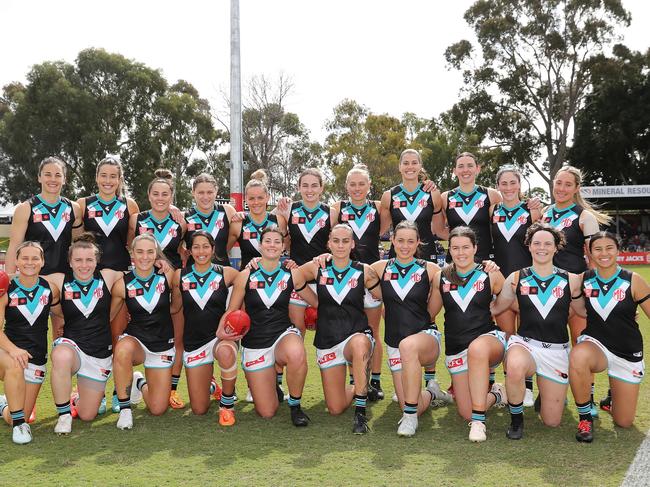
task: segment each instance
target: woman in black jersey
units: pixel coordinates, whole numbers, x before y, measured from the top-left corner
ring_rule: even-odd
[[[643,339],[636,318],[638,305],[650,318],[650,286],[638,273],[626,270],[617,265],[619,242],[616,236],[608,232],[598,232],[590,237],[589,244],[590,257],[596,268],[583,273],[583,291],[586,310],[587,326],[571,351],[569,361],[569,378],[579,415],[579,421],[576,440],[590,443],[593,439],[593,419],[591,413],[590,386],[593,374],[607,370],[611,392],[611,413],[615,424],[626,428],[631,426],[635,417],[640,384],[644,376]]]
[[[155,171],[156,178],[149,184],[148,192],[151,209],[131,216],[130,223],[129,243],[138,235],[145,233],[152,234],[162,250],[162,254],[174,269],[179,269],[183,265],[180,253],[183,239],[187,226],[184,220],[178,222],[172,217],[171,209],[174,192],[173,174],[167,169],[159,169]],[[183,400],[178,396],[177,389],[182,368],[182,355],[183,351],[182,338],[183,331],[180,322],[174,319],[174,332],[176,348],[175,361],[172,371],[172,388],[169,399],[169,405],[175,409],[181,409],[185,407]]]
[[[0,297],[0,323],[4,323],[4,331],[0,331],[0,378],[4,383],[5,395],[0,396],[0,415],[12,428],[12,438],[14,443],[23,444],[30,442],[32,438],[31,430],[25,419],[30,417],[42,384],[46,377],[48,319],[51,306],[56,306],[59,301],[59,290],[38,274],[44,265],[43,250],[37,242],[25,241],[17,246],[15,261],[18,275],[11,280],[7,292]]]
[[[486,441],[485,415],[488,408],[494,405],[505,405],[507,401],[504,387],[495,383],[490,390],[489,381],[490,369],[502,361],[506,343],[505,333],[494,324],[490,311],[491,298],[501,291],[504,279],[500,271],[486,272],[482,265],[476,265],[477,238],[475,232],[468,227],[460,226],[450,232],[449,247],[452,263],[439,272],[433,283],[436,291],[431,294],[430,311],[433,317],[445,306],[444,325],[446,364],[452,378],[452,383],[459,414],[464,418],[471,421],[469,439],[474,442]]]
[[[218,188],[214,177],[205,173],[201,173],[192,181],[192,193],[194,201],[194,206],[185,212],[185,220],[187,228],[184,239],[185,254],[191,266],[191,250],[190,239],[194,231],[202,230],[208,232],[213,238],[215,243],[212,261],[217,264],[224,266],[230,266],[227,248],[229,232],[232,217],[235,213],[235,209],[229,204],[217,204],[216,200]]]
[[[328,244],[333,256],[324,268],[313,262],[306,263],[297,270],[305,281],[316,281],[318,301],[318,316],[314,344],[316,348],[318,365],[320,369],[326,405],[329,413],[336,416],[342,413],[355,401],[355,414],[353,428],[354,434],[363,434],[369,431],[366,416],[367,391],[370,377],[368,375],[374,342],[363,307],[365,290],[379,285],[378,277],[369,265],[350,259],[350,254],[355,245],[354,232],[348,224],[338,224],[331,231]],[[354,384],[348,385],[346,381],[347,365],[351,366]]]
[[[440,334],[428,309],[433,280],[440,268],[434,263],[417,259],[416,254],[420,241],[417,225],[408,221],[401,221],[394,230],[392,242],[396,257],[391,259],[378,261],[371,266],[380,279],[380,285],[371,291],[377,297],[383,300],[385,308],[385,339],[388,357],[388,366],[392,373],[394,386],[403,414],[397,433],[401,436],[414,436],[418,423],[418,416],[425,412],[434,400],[444,400],[449,398],[435,381],[428,381],[426,390],[421,390],[420,377],[422,368],[434,368],[440,352]]]
[[[137,404],[143,396],[151,415],[161,415],[168,409],[171,386],[172,365],[174,361],[175,349],[175,328],[172,322],[172,316],[178,314],[181,306],[179,296],[171,293],[174,270],[162,271],[155,267],[156,260],[160,259],[162,253],[158,243],[154,236],[147,232],[136,236],[131,245],[131,251],[134,268],[114,284],[112,291],[111,313],[115,315],[123,305],[127,306],[130,317],[125,333],[121,336],[114,350],[114,377],[120,408],[120,415],[117,422],[118,429],[131,429],[133,425],[131,404]],[[139,371],[133,372],[133,365],[144,364],[145,377]]]
[[[245,195],[248,211],[243,214],[243,219],[236,218],[231,225],[228,240],[228,251],[238,242],[241,254],[241,260],[240,269],[244,269],[253,258],[260,257],[260,243],[262,230],[270,226],[277,226],[282,234],[286,234],[287,226],[285,216],[273,214],[266,211],[269,199],[268,178],[264,170],[260,169],[251,174],[250,179],[245,188]]]
[[[517,333],[509,337],[505,365],[507,370],[506,387],[511,417],[511,423],[506,433],[509,439],[521,439],[523,435],[523,403],[525,391],[525,379],[536,374],[541,400],[540,416],[545,425],[555,427],[559,425],[562,417],[568,387],[569,351],[569,336],[567,326],[570,306],[581,298],[581,277],[553,266],[553,258],[564,242],[563,233],[545,224],[535,223],[527,231],[525,241],[532,256],[532,265],[513,272],[507,278],[501,293],[491,309],[495,316],[512,306],[520,312],[521,324]]]
[[[24,241],[38,241],[44,250],[45,260],[41,275],[47,275],[58,272],[67,272],[69,268],[67,259],[68,249],[72,241],[73,229],[80,228],[82,224],[82,214],[78,204],[61,196],[61,191],[65,183],[66,173],[66,165],[61,159],[54,157],[48,157],[39,164],[38,180],[41,185],[41,192],[27,201],[21,203],[15,208],[10,233],[10,237],[5,266],[5,271],[9,274],[15,273],[15,259],[17,246]]]
[[[183,358],[187,379],[191,407],[194,414],[206,414],[210,404],[211,387],[216,390],[216,382],[213,377],[215,360],[219,363],[223,389],[219,398],[220,402],[219,423],[223,426],[230,426],[235,423],[234,408],[234,395],[237,372],[237,359],[238,347],[236,343],[226,340],[220,340],[215,336],[219,322],[225,311],[229,288],[239,273],[231,267],[214,264],[211,260],[215,253],[215,242],[211,234],[204,230],[195,230],[189,240],[188,245],[193,262],[184,268],[175,271],[173,286],[173,291],[176,295],[176,301],[181,303],[184,320],[183,344],[184,348]]]
[[[348,173],[346,179],[346,187],[349,197],[348,201],[340,201],[333,204],[331,208],[331,216],[332,224],[345,223],[351,227],[354,233],[355,246],[351,254],[354,259],[366,264],[372,264],[379,261],[380,234],[385,233],[389,229],[391,222],[384,211],[382,220],[381,201],[368,200],[371,183],[370,177],[367,167],[363,164],[356,164]],[[371,378],[368,391],[368,401],[374,401],[385,398],[380,382],[383,349],[379,333],[379,328],[382,315],[382,300],[375,299],[366,289],[364,300],[364,308],[375,342],[371,366]]]
[[[327,244],[331,227],[331,214],[329,206],[321,202],[321,198],[324,188],[324,182],[323,175],[320,170],[313,168],[307,168],[300,174],[298,182],[298,189],[301,195],[301,201],[292,202],[289,198],[282,198],[278,203],[277,211],[286,218],[290,242],[289,251],[291,260],[300,265],[310,262],[313,258],[327,252]],[[296,305],[290,308],[290,315],[292,323],[301,330],[301,334],[305,335],[304,313],[307,303],[301,299],[299,294],[295,293],[292,297],[292,304]],[[310,282],[310,286],[315,293],[315,285]]]
[[[75,239],[68,252],[71,271],[65,274],[56,273],[49,281],[60,290],[60,308],[64,322],[63,330],[55,330],[54,335],[59,337],[53,343],[51,381],[53,396],[59,417],[54,429],[56,434],[70,434],[73,416],[88,421],[94,419],[104,396],[106,383],[111,373],[112,365],[112,346],[110,324],[111,288],[123,273],[106,268],[98,271],[97,266],[101,256],[92,234],[84,233]],[[72,393],[72,375],[77,375],[77,391]]]
[[[224,340],[237,341],[241,339],[242,347],[241,363],[254,401],[255,410],[262,418],[272,418],[278,410],[279,402],[278,386],[276,380],[276,367],[286,368],[289,393],[288,403],[293,424],[298,427],[307,426],[310,418],[302,411],[300,404],[307,372],[306,352],[300,332],[291,322],[289,316],[289,302],[294,289],[309,305],[316,306],[316,298],[296,269],[290,270],[279,263],[284,247],[284,236],[277,227],[267,227],[262,232],[260,247],[261,257],[257,269],[244,268],[235,281],[227,311],[220,320],[217,337]],[[243,337],[228,334],[224,328],[225,317],[229,312],[242,308],[243,304],[252,324],[250,330]]]

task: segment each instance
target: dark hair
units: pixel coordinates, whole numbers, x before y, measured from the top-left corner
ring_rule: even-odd
[[[298,185],[300,185],[303,178],[303,177],[308,176],[313,176],[317,178],[321,187],[325,186],[324,185],[324,181],[323,174],[319,169],[315,168],[306,168],[300,173],[298,181]]]
[[[480,165],[480,164],[476,156],[470,152],[463,152],[459,154],[458,154],[455,159],[454,162],[455,165],[459,159],[463,157],[469,157],[473,159],[476,164],[476,165]]]
[[[453,238],[465,237],[469,239],[473,246],[476,247],[477,243],[477,238],[475,232],[470,227],[464,226],[459,226],[450,231],[448,241],[451,248],[451,242]],[[459,285],[463,282],[457,272],[455,263],[452,262],[444,266],[442,270],[442,274],[450,283]]]
[[[207,173],[202,173],[195,177],[192,183],[192,191],[194,191],[199,184],[204,183],[212,184],[215,188],[215,190],[218,189],[217,181],[213,176]]]
[[[591,253],[594,241],[605,238],[612,240],[615,244],[618,251],[621,247],[621,243],[619,237],[611,232],[607,231],[598,231],[590,237],[588,246]]]
[[[190,250],[193,245],[195,240],[199,237],[203,237],[207,239],[210,245],[214,250],[215,244],[215,242],[213,236],[208,232],[204,230],[195,230],[197,231],[193,231],[189,238],[189,244]]]
[[[39,165],[38,171],[38,175],[40,176],[44,167],[50,164],[58,164],[61,169],[65,178],[66,177],[67,169],[66,163],[62,159],[58,157],[51,156],[42,160]]]
[[[285,235],[277,225],[269,225],[263,229],[260,235],[260,241],[262,240],[264,236],[268,233],[277,233],[284,239]]]
[[[155,177],[148,185],[147,193],[151,193],[150,192],[154,184],[158,183],[167,184],[171,190],[172,196],[174,193],[174,179],[173,175],[171,171],[167,169],[157,169],[154,173]]]
[[[96,179],[98,178],[101,168],[106,165],[118,168],[118,176],[119,182],[118,186],[116,190],[116,196],[124,196],[124,190],[125,184],[123,167],[120,158],[117,156],[107,156],[98,163],[96,167]]]
[[[536,222],[531,225],[528,229],[525,236],[524,245],[528,247],[532,242],[532,240],[535,234],[542,231],[545,231],[552,234],[556,248],[559,250],[565,246],[566,242],[564,233],[549,225],[541,222]]]
[[[101,251],[96,242],[96,239],[94,234],[90,232],[85,232],[75,237],[68,250],[68,259],[70,262],[74,249],[92,249],[94,250],[97,263],[99,263],[101,256]]]
[[[398,231],[403,229],[416,231],[415,232],[418,240],[420,240],[419,230],[416,224],[407,220],[404,220],[397,224],[398,225],[394,228],[393,235],[394,239]],[[420,257],[420,246],[418,246],[415,253],[415,257],[418,258]]]

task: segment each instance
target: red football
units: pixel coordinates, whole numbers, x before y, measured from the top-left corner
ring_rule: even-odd
[[[249,331],[250,327],[250,317],[245,311],[241,310],[235,310],[228,314],[225,320],[224,327],[226,333],[230,335],[245,335]]]
[[[317,308],[310,307],[306,307],[305,314],[305,325],[307,329],[312,330],[316,330],[316,324],[318,316],[318,312]]]
[[[2,296],[7,292],[9,285],[9,278],[5,271],[0,270],[0,296]]]

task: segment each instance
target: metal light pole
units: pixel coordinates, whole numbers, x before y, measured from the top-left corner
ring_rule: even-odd
[[[240,45],[239,0],[231,0],[231,61],[230,84],[230,177],[231,202],[237,211],[243,211],[243,170],[242,161],[243,157],[242,140],[241,82]]]

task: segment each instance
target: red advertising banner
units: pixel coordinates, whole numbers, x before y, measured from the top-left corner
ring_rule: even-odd
[[[646,252],[622,252],[618,254],[617,262],[622,265],[641,265],[650,264],[650,253]]]

